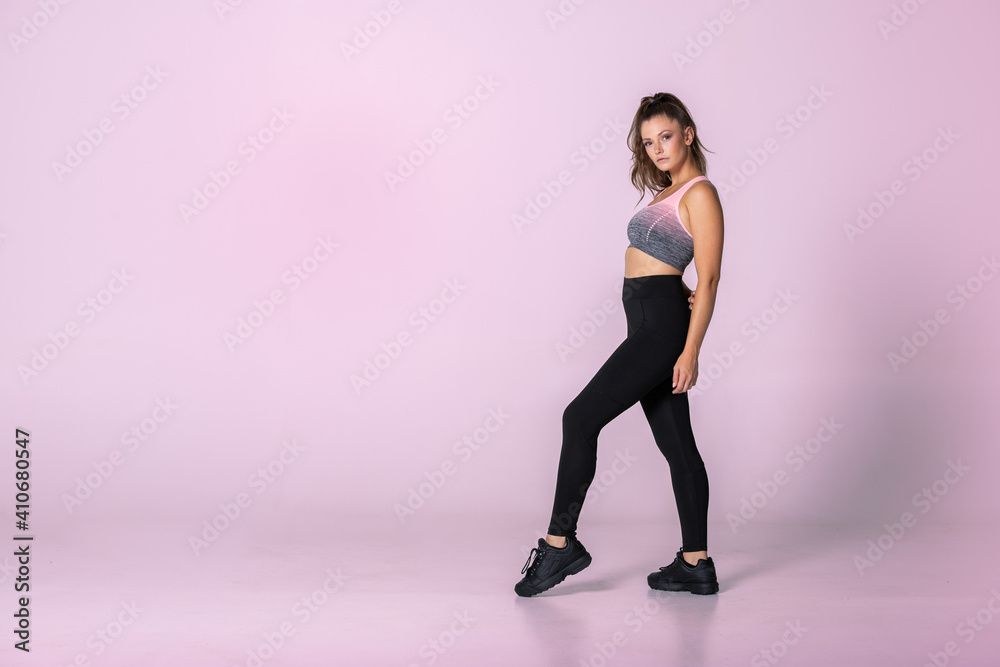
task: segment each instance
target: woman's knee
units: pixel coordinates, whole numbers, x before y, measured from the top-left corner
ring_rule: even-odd
[[[583,432],[583,427],[584,407],[582,398],[583,394],[581,393],[568,404],[564,410],[562,416],[562,425],[564,433]]]
[[[567,405],[562,416],[563,433],[579,436],[586,440],[595,439],[600,432],[614,417],[622,412],[621,408],[594,389],[585,389]]]
[[[562,417],[563,433],[568,436],[581,438],[586,441],[597,436],[604,425],[597,417],[594,402],[591,398],[592,391],[584,390],[565,407]]]

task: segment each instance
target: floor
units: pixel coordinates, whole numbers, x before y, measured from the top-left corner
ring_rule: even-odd
[[[962,665],[1000,665],[1000,560],[992,556],[998,541],[996,527],[923,524],[914,527],[781,525],[758,523],[736,535],[724,524],[710,526],[710,551],[719,573],[720,593],[709,596],[651,591],[645,575],[670,561],[679,545],[623,522],[589,525],[578,534],[593,556],[592,566],[538,597],[518,598],[511,589],[539,532],[505,518],[490,519],[488,532],[466,517],[450,517],[392,534],[367,528],[359,518],[313,518],[274,534],[251,534],[231,526],[193,547],[184,527],[151,521],[63,528],[51,539],[31,543],[30,654],[6,646],[0,652],[2,665],[158,666],[365,665],[427,666],[474,665],[597,667],[608,665]],[[0,586],[8,620],[15,609],[13,558],[0,562]]]

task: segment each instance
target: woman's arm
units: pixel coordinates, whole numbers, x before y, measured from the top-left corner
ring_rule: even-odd
[[[707,182],[706,187],[692,186],[686,194],[685,199],[694,245],[694,259],[698,277],[698,286],[695,294],[688,334],[685,347],[674,367],[673,379],[674,393],[684,393],[696,383],[698,372],[698,355],[713,313],[720,276],[723,244],[723,214],[721,204],[714,186]]]

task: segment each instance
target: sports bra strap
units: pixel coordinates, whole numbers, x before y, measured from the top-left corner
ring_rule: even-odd
[[[691,179],[680,188],[666,198],[668,200],[681,195],[686,192],[688,188],[696,182],[703,180],[707,180],[707,176],[701,175],[703,176],[698,176]]]

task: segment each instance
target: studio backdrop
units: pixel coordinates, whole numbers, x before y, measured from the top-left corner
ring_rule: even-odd
[[[995,216],[998,6],[987,2],[578,2],[273,2],[224,0],[80,3],[18,0],[0,8],[3,129],[0,139],[0,270],[3,532],[79,544],[131,525],[164,526],[157,547],[186,563],[212,557],[219,544],[272,535],[293,539],[355,523],[405,540],[451,515],[523,525],[528,545],[549,519],[564,409],[626,335],[621,299],[627,221],[645,199],[631,184],[627,133],[641,96],[675,93],[692,112],[725,213],[725,244],[718,296],[690,399],[694,431],[710,476],[712,530],[738,535],[760,522],[891,523],[907,510],[921,521],[996,521],[1000,494],[996,483],[1000,242]],[[666,465],[637,406],[605,428],[584,521],[638,519],[666,533],[676,518]],[[15,480],[28,481],[27,525],[18,527]],[[30,464],[18,468],[17,449],[30,450]],[[693,262],[683,280],[698,288]]]

